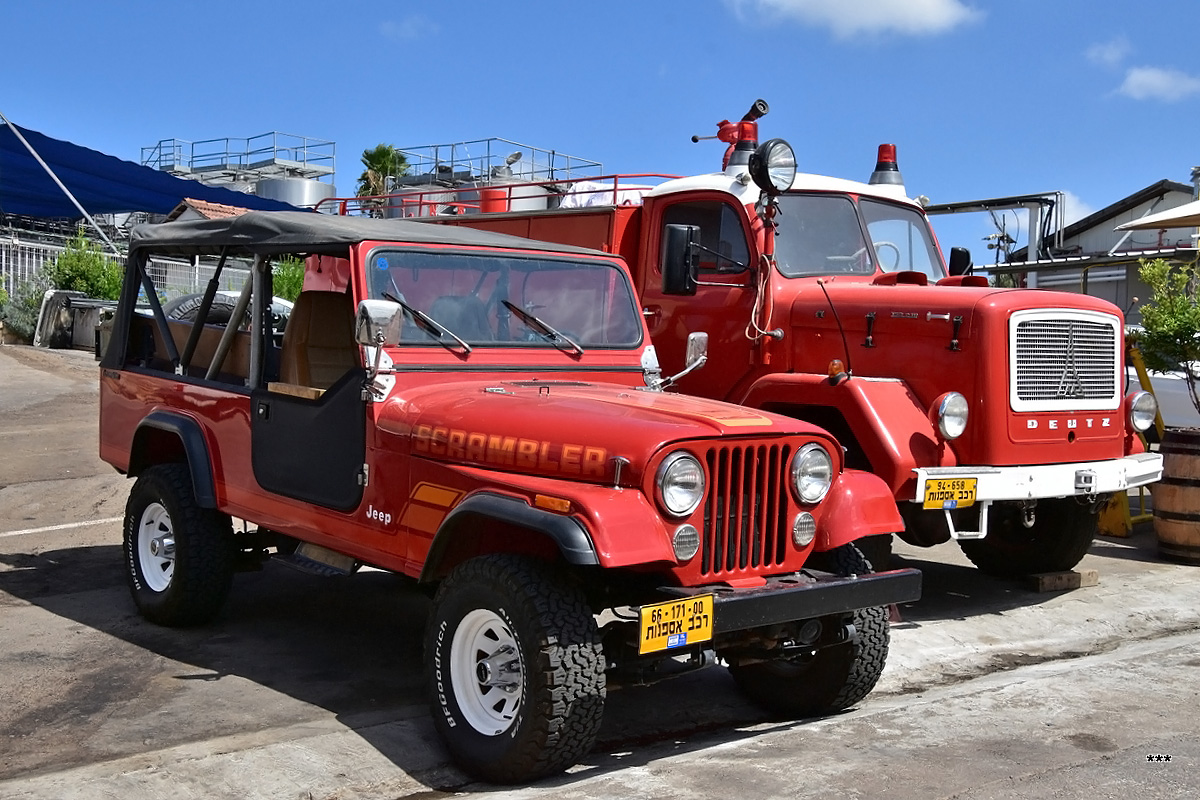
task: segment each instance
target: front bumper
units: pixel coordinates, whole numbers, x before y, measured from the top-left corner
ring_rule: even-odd
[[[1124,491],[1160,480],[1163,472],[1163,456],[1158,453],[1142,453],[1109,460],[1060,464],[994,467],[979,467],[967,466],[913,469],[917,478],[913,500],[923,505],[928,481],[975,480],[974,502],[980,504],[979,531],[956,530],[951,512],[956,504],[948,503],[942,508],[952,537],[956,539],[983,539],[987,529],[987,513],[992,501],[1032,500],[1078,496],[1085,497]]]
[[[976,501],[1042,499],[1122,491],[1151,483],[1162,478],[1163,458],[1160,453],[1142,453],[1111,460],[1028,466],[983,467],[971,466],[916,468],[916,486],[913,500],[923,503],[926,480],[977,478]]]
[[[921,573],[913,568],[843,577],[816,572],[807,572],[771,579],[763,586],[744,588],[721,586],[687,587],[663,587],[662,591],[670,597],[683,598],[704,594],[714,594],[713,633],[719,634],[852,612],[858,609],[919,600],[921,593]]]

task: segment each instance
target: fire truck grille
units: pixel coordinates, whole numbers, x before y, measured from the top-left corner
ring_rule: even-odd
[[[1075,319],[1031,319],[1018,322],[1014,339],[1016,369],[1014,377],[1016,399],[1027,402],[1079,400],[1111,400],[1117,396],[1116,374],[1119,363],[1117,331],[1112,324]]]
[[[715,576],[758,571],[781,564],[786,556],[788,536],[787,514],[788,506],[786,476],[791,447],[779,445],[747,445],[743,446],[713,446],[705,455],[710,487],[704,508],[704,528],[702,534],[701,565],[703,574]]]

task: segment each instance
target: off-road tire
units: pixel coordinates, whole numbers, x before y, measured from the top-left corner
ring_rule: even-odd
[[[204,296],[203,292],[181,296],[167,301],[163,305],[164,315],[170,318],[184,321],[195,322]],[[237,299],[221,294],[214,295],[207,317],[206,324],[221,325],[228,325],[236,306]]]
[[[890,632],[887,609],[883,607],[872,607],[857,610],[850,616],[857,635],[855,640],[826,647],[809,659],[784,659],[730,667],[730,672],[742,691],[758,704],[774,712],[797,717],[813,716],[838,712],[859,703],[873,690],[885,666],[890,642]],[[825,553],[821,568],[842,576],[871,573],[870,564],[854,544],[850,543]],[[835,617],[823,620],[826,624],[840,625],[843,620]]]
[[[543,562],[505,554],[477,557],[458,566],[436,591],[426,639],[426,658],[431,710],[436,728],[458,765],[476,778],[498,783],[523,782],[564,770],[590,750],[600,730],[606,691],[605,664],[596,624],[581,592]],[[519,683],[519,699],[513,700],[478,678],[488,654],[479,648],[480,637],[469,632],[489,627],[514,648],[520,673],[510,672]],[[493,729],[481,731],[480,717],[496,723]]]
[[[983,572],[1002,577],[1009,577],[1072,570],[1088,552],[1098,528],[1098,513],[1069,497],[1039,501],[1035,510],[1035,525],[1027,530],[1022,523],[1022,511],[1016,503],[996,503],[989,510],[988,529],[984,539],[958,541],[964,555]]]
[[[870,567],[869,572],[881,572],[891,569],[891,565],[893,545],[893,534],[876,534],[862,537],[854,541],[855,545],[866,559]]]
[[[202,508],[195,501],[189,468],[180,464],[164,464],[150,467],[138,477],[127,502],[124,522],[123,545],[127,577],[133,599],[143,617],[158,624],[174,627],[194,626],[208,622],[219,613],[231,589],[236,551],[229,517],[214,510]],[[154,557],[147,548],[150,541],[165,534],[174,538],[173,559]]]

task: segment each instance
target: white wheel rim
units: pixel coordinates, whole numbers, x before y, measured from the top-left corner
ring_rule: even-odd
[[[511,727],[518,714],[523,693],[524,672],[518,643],[505,621],[491,610],[477,609],[466,614],[455,631],[450,647],[450,672],[454,694],[464,719],[479,733],[490,736],[502,734]]]
[[[141,573],[148,588],[156,592],[163,592],[169,587],[173,575],[175,560],[175,547],[173,527],[169,512],[161,503],[153,502],[144,509],[138,522],[136,549]]]

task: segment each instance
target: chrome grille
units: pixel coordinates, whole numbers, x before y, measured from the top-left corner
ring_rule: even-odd
[[[786,477],[791,448],[783,445],[746,445],[742,446],[713,446],[704,454],[710,485],[704,508],[704,528],[702,533],[701,566],[703,574],[715,576],[750,572],[781,564],[786,556],[789,531],[787,523],[788,503]]]
[[[1013,345],[1015,350],[1014,398],[1021,402],[1111,400],[1117,397],[1116,373],[1118,366],[1118,339],[1115,325],[1103,322],[1071,318],[1037,318],[1019,321],[1016,326]]]

